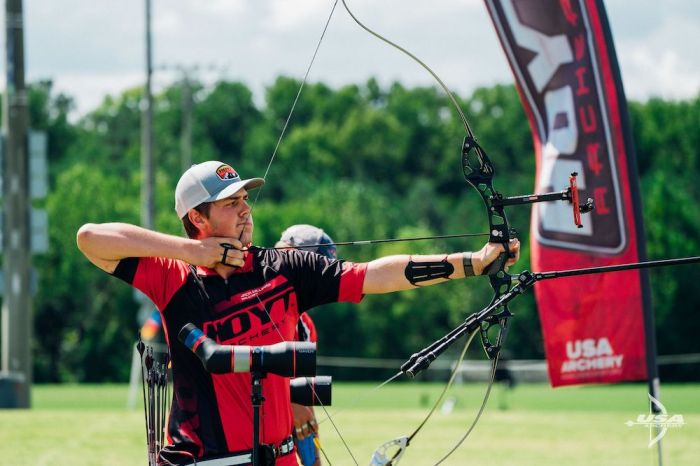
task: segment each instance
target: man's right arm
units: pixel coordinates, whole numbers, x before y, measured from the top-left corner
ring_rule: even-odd
[[[201,240],[187,238],[164,234],[133,225],[122,223],[106,223],[102,224],[84,224],[77,233],[77,241],[78,247],[89,260],[98,267],[109,273],[113,273],[121,259],[129,257],[161,257],[182,260],[191,264],[209,267],[213,267],[221,261],[224,249],[220,244],[226,242],[233,244],[237,248],[241,247],[240,242],[233,238],[208,238]],[[227,264],[237,266],[243,265],[243,253],[238,249],[231,249],[227,256]]]

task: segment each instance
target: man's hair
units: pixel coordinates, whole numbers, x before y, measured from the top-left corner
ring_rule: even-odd
[[[188,237],[192,239],[197,238],[199,234],[199,230],[190,220],[187,213],[182,219],[183,226]],[[210,213],[211,203],[205,203],[200,204],[193,209],[195,210],[208,219]]]

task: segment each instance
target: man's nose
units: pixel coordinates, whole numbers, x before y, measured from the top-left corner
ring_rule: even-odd
[[[243,206],[240,212],[240,216],[243,217],[247,216],[250,214],[251,210],[250,203],[249,205],[248,201],[243,201]]]

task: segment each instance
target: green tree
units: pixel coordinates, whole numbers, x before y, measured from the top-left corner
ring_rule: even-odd
[[[441,91],[433,87],[408,88],[398,83],[383,87],[373,80],[334,89],[323,83],[306,83],[255,207],[256,244],[271,246],[286,226],[295,223],[315,223],[328,231],[337,241],[487,231],[483,201],[463,180],[460,158],[464,129],[455,109]],[[29,86],[31,126],[48,131],[51,193],[46,203],[50,218],[50,252],[36,259],[40,286],[35,301],[35,372],[38,381],[126,380],[136,328],[137,307],[130,287],[91,266],[75,247],[75,233],[82,223],[112,221],[140,222],[141,88],[106,98],[99,107],[73,124],[68,117],[73,106],[70,97],[53,93],[50,80]],[[642,187],[649,256],[655,258],[697,254],[700,219],[697,203],[698,144],[697,123],[700,119],[700,98],[677,102],[655,99],[630,105]],[[476,278],[412,292],[367,297],[361,305],[338,304],[311,311],[319,329],[322,354],[404,358],[462,321],[465,316],[482,308],[493,296],[487,280]],[[264,174],[301,83],[281,76],[266,91],[264,103],[257,107],[250,90],[242,83],[222,81],[209,88],[196,84],[193,145],[195,162],[213,159],[229,161],[245,178]],[[497,85],[457,97],[477,137],[496,167],[496,188],[508,196],[531,192],[534,184],[534,158],[530,129],[514,86]],[[660,353],[700,352],[699,344],[692,336],[697,300],[688,291],[700,275],[697,267],[654,271],[651,279]],[[173,214],[173,191],[180,174],[181,86],[176,84],[155,95],[156,229],[182,235],[181,221]],[[514,317],[506,346],[515,358],[543,357],[537,309],[531,293],[513,303]],[[364,262],[383,255],[477,249],[484,243],[479,238],[338,248],[340,257]],[[517,270],[529,267],[529,208],[507,211],[525,248]]]
[[[138,177],[133,176],[125,180],[109,171],[109,167],[78,162],[58,175],[55,188],[46,203],[50,221],[49,230],[50,250],[37,265],[40,275],[39,291],[35,301],[35,360],[37,381],[104,381],[123,380],[127,377],[132,345],[137,328],[136,309],[130,288],[91,265],[78,250],[75,244],[75,234],[81,225],[88,222],[103,222],[116,220],[138,223]]]

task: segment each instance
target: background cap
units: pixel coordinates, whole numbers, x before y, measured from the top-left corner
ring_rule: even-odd
[[[211,202],[231,196],[242,188],[253,189],[262,186],[265,181],[261,178],[254,178],[242,180],[236,171],[229,165],[219,161],[208,161],[191,166],[181,177],[177,184],[175,191],[175,209],[179,218],[183,218],[189,210],[205,202]]]
[[[311,245],[322,245],[311,248],[302,248],[305,250],[321,254],[331,259],[337,259],[336,249],[330,236],[321,229],[312,225],[304,224],[299,224],[288,227],[281,235],[280,241],[289,245],[297,247]]]

